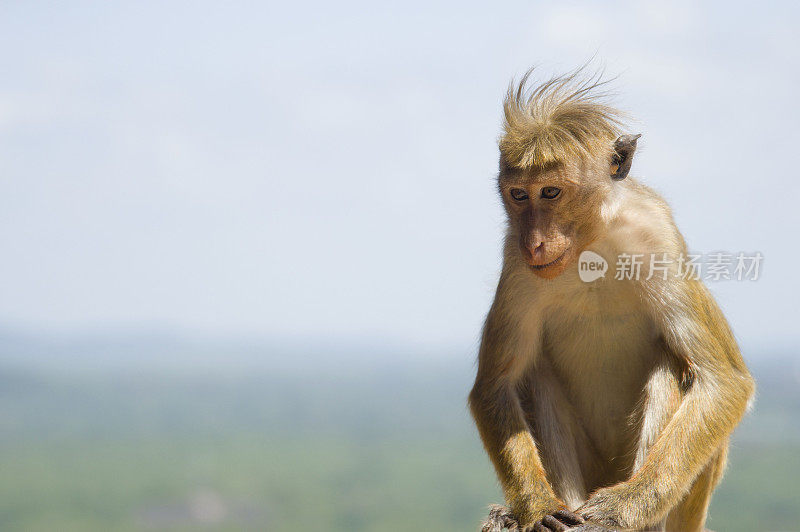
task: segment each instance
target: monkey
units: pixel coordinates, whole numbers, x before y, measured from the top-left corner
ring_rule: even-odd
[[[725,316],[700,278],[681,271],[681,257],[687,256],[687,245],[664,198],[629,174],[640,135],[622,135],[627,116],[609,103],[608,81],[599,72],[588,76],[580,69],[529,87],[530,70],[516,86],[512,80],[505,98],[497,184],[507,220],[499,282],[481,334],[475,382],[467,400],[480,436],[501,484],[507,507],[494,507],[483,530],[557,531],[570,530],[664,530],[686,532],[703,530],[710,498],[724,471],[730,434],[748,409],[756,389]],[[581,254],[589,250],[611,264],[633,256],[668,258],[661,269],[644,259],[639,275],[616,275],[609,271],[592,281],[580,280]]]

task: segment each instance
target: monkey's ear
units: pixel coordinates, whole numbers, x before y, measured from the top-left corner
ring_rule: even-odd
[[[636,149],[637,141],[641,136],[640,133],[635,135],[622,135],[615,141],[610,170],[611,178],[615,180],[621,180],[627,177],[630,170],[634,153]]]

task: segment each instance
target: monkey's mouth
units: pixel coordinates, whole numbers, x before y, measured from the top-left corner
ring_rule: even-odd
[[[563,260],[570,248],[567,248],[559,257],[552,261],[544,264],[538,265],[528,264],[532,269],[539,270],[544,269],[557,264]]]

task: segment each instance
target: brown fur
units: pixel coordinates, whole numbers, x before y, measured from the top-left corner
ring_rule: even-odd
[[[499,188],[508,216],[504,263],[494,302],[486,319],[470,406],[479,431],[503,487],[510,514],[497,513],[497,522],[507,522],[511,515],[522,528],[542,525],[542,519],[560,509],[574,510],[599,525],[627,529],[658,527],[683,531],[702,529],[711,492],[722,474],[728,438],[752,398],[755,387],[724,317],[702,282],[672,276],[647,278],[647,266],[638,280],[613,280],[614,264],[619,253],[659,253],[674,258],[687,250],[666,203],[653,191],[632,179],[611,180],[624,157],[614,151],[620,113],[598,99],[594,91],[604,83],[596,78],[582,83],[576,74],[546,82],[526,95],[525,78],[515,91],[510,90],[505,105],[505,135],[500,139],[501,165]],[[592,250],[609,260],[611,270],[606,277],[589,284],[579,281],[575,261],[582,250]],[[562,191],[556,199],[543,198],[542,187],[557,187]]]

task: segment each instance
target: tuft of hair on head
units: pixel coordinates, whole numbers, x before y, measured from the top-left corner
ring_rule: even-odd
[[[585,77],[585,65],[570,73],[552,78],[533,88],[527,87],[533,68],[526,73],[515,88],[513,81],[510,85],[504,103],[504,133],[498,142],[503,164],[520,169],[539,168],[573,158],[591,157],[607,152],[619,134],[626,118],[625,114],[606,103],[611,94],[606,88],[611,80],[604,80],[602,70]]]

